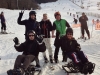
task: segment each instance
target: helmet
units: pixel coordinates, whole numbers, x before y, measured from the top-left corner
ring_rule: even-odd
[[[34,11],[30,11],[29,14],[29,16],[34,15],[36,16],[36,12]]]
[[[27,36],[31,33],[33,33],[35,37],[36,34],[34,30],[30,30],[27,32]]]
[[[73,29],[69,27],[68,29],[67,27],[66,34],[68,33],[72,33],[73,36]]]
[[[61,15],[59,11],[57,12],[55,12],[54,16],[56,17],[58,15],[62,16]]]

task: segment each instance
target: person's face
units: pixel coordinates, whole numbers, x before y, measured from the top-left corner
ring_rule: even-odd
[[[34,20],[36,18],[34,14],[30,16],[32,20],[33,19]]]
[[[59,16],[58,14],[56,17],[56,20],[60,20],[61,18],[60,14]]]
[[[47,20],[47,15],[43,15],[43,20]]]
[[[73,34],[71,33],[67,33],[67,35],[66,35],[69,40],[71,40],[73,38]]]
[[[33,33],[29,33],[28,37],[29,35],[29,40],[34,40],[34,38],[35,38]]]
[[[85,16],[85,14],[82,14],[82,16]]]

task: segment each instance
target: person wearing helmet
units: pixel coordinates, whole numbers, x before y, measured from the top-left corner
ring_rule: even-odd
[[[88,36],[88,39],[90,39],[90,33],[88,29],[87,23],[88,19],[86,15],[84,14],[86,13],[82,13],[82,15],[79,19],[79,21],[81,24],[81,32],[82,36],[81,37],[83,40],[84,36],[84,30],[85,30]]]
[[[70,58],[75,64],[76,65],[79,67],[80,72],[85,74],[89,73],[89,74],[93,73],[93,68],[94,68],[92,63],[88,61],[87,57],[85,55],[81,49],[79,42],[78,44],[77,42],[73,36],[73,29],[71,28],[67,28],[66,33],[66,35],[62,37],[61,36],[60,42],[60,46],[63,51],[64,51],[68,58]],[[86,67],[84,66],[88,66],[88,68]]]
[[[34,61],[35,57],[37,57],[39,53],[40,52],[44,52],[46,49],[45,43],[43,41],[43,37],[41,40],[41,38],[37,40],[36,37],[35,31],[31,30],[27,33],[28,39],[28,40],[23,43],[19,44],[19,41],[17,37],[16,36],[13,40],[15,44],[14,46],[16,50],[16,51],[21,52],[23,52],[22,55],[18,55],[15,61],[14,67],[14,71],[15,71],[19,70],[21,74],[19,75],[23,75],[23,74],[27,69],[29,67],[30,63]],[[13,75],[12,73],[11,75]],[[9,71],[8,72],[9,74]]]
[[[30,30],[34,30],[38,36],[39,34],[40,36],[40,30],[41,32],[40,27],[39,23],[36,21],[36,12],[34,11],[30,11],[29,14],[29,19],[25,20],[21,20],[24,12],[21,11],[19,14],[19,16],[17,22],[19,25],[25,25],[25,39],[27,40],[28,39],[27,34],[28,31]]]
[[[43,18],[40,22],[41,34],[44,35],[44,40],[43,41],[45,42],[46,46],[47,50],[48,48],[50,62],[53,63],[53,60],[52,55],[53,57],[52,50],[50,40],[50,33],[52,30],[52,24],[50,20],[48,18],[46,12],[44,15],[43,13]],[[48,61],[46,54],[46,52],[44,52],[43,55],[45,63],[49,62]]]
[[[59,45],[59,41],[61,37],[65,35],[66,31],[66,27],[70,27],[69,23],[64,19],[61,19],[61,15],[60,12],[55,12],[54,16],[56,20],[53,22],[52,35],[53,38],[56,37],[55,40],[54,44],[55,48],[54,59],[56,64],[58,61],[58,54],[60,46]],[[63,54],[63,61],[66,61],[66,59],[64,55],[64,52]],[[55,37],[54,32],[56,29],[56,35]]]

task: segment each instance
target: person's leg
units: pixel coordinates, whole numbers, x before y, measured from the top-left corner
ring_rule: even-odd
[[[67,57],[66,52],[62,52],[63,58],[62,62],[67,62]]]
[[[15,69],[19,68],[20,66],[21,68],[21,63],[24,61],[25,55],[18,55],[15,61],[14,68]]]
[[[1,23],[1,33],[3,33],[3,23]]]
[[[49,59],[52,64],[53,62],[53,58],[51,57],[53,57],[51,45],[50,38],[47,38],[47,44],[46,42],[47,46],[47,47],[49,55]]]
[[[81,26],[81,30],[82,38],[84,38],[84,27]]]
[[[4,33],[8,33],[6,31],[6,24],[4,22]]]
[[[37,55],[35,58],[36,63],[36,67],[40,67],[40,63]]]
[[[78,51],[77,53],[79,57],[79,58],[83,64],[87,63],[88,61],[87,56],[82,52],[84,51]]]
[[[45,63],[48,63],[48,60],[46,55],[46,51],[44,53],[43,51],[43,56]],[[46,46],[46,49],[48,48],[47,43],[48,45],[47,41],[48,43],[47,38],[43,38],[45,39],[43,40]]]
[[[60,39],[56,38],[54,43],[55,47],[54,58],[54,59],[57,64],[58,60],[58,55],[60,46],[59,45],[59,40]]]
[[[22,68],[25,70],[29,67],[30,63],[35,59],[35,56],[33,55],[27,55],[26,57],[25,55],[25,59],[23,63]]]
[[[87,26],[86,25],[85,30],[88,36],[88,39],[90,39],[90,33]]]

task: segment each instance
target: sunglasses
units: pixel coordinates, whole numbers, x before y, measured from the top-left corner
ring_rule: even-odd
[[[30,37],[35,35],[29,35],[29,37]]]
[[[72,33],[68,33],[67,35],[74,35]]]

